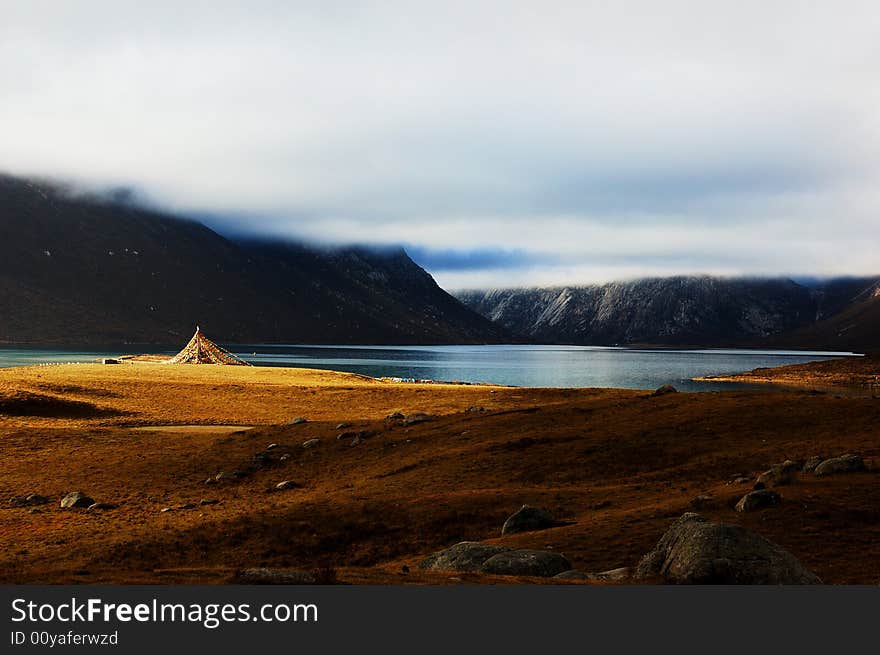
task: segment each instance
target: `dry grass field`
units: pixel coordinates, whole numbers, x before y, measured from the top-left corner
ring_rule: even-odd
[[[738,391],[654,396],[634,390],[566,390],[385,383],[355,375],[298,369],[133,365],[73,365],[0,370],[0,583],[228,583],[242,567],[280,567],[319,572],[324,581],[385,584],[547,582],[539,579],[421,571],[416,566],[427,554],[466,539],[563,552],[575,568],[594,572],[637,563],[678,515],[697,507],[705,517],[748,526],[786,548],[828,583],[880,583],[880,477],[872,463],[880,454],[880,403],[873,399],[794,391]],[[820,478],[805,474],[781,490],[782,505],[757,512],[736,513],[732,505],[750,489],[755,474],[781,460],[858,452],[870,463],[866,472]],[[543,531],[499,536],[505,518],[525,503],[543,506],[568,524]],[[60,498],[76,489],[115,509],[60,509]],[[16,506],[10,498],[41,494],[50,501],[40,506]],[[385,418],[394,413],[429,415],[410,422]],[[292,480],[298,487],[276,492],[276,483]]]

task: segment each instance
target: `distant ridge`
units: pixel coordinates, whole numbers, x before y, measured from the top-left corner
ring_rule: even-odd
[[[317,249],[297,244],[227,239],[201,224],[99,197],[74,197],[51,184],[0,175],[0,342],[58,344],[181,343],[198,323],[221,343],[374,343],[378,344],[485,343],[511,340],[505,330],[468,309],[442,289],[400,249],[377,251],[361,248]]]
[[[583,286],[458,292],[457,296],[466,306],[511,330],[538,342],[592,345],[634,345],[728,347],[736,346],[869,351],[880,348],[880,278],[844,278],[806,285],[787,279],[692,277],[678,276]]]

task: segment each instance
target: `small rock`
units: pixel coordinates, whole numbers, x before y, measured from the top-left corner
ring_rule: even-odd
[[[41,509],[34,507],[28,509],[28,513],[31,514],[38,514],[44,512]]]
[[[422,413],[415,413],[405,417],[403,420],[403,424],[407,426],[414,425],[426,422],[431,420],[435,417]]]
[[[826,459],[818,456],[813,456],[806,460],[803,467],[802,471],[805,473],[810,473],[814,472],[817,467]]]
[[[90,505],[87,509],[90,511],[105,511],[117,509],[118,505],[111,503],[100,502]]]
[[[336,430],[344,430],[348,428],[352,427],[352,424],[347,422],[342,422],[338,424],[337,423]]]
[[[737,484],[746,484],[750,482],[751,482],[751,478],[744,476],[733,478],[732,483]]]
[[[470,406],[464,411],[467,413],[480,413],[485,411],[484,407],[480,406]]]
[[[307,419],[303,417],[296,417],[289,421],[288,420],[288,425],[297,425],[307,423]]]
[[[627,579],[632,575],[632,571],[630,567],[621,567],[602,572],[591,574],[593,579],[603,581],[619,581]]]
[[[485,573],[503,575],[518,575],[542,577],[552,577],[572,568],[568,560],[561,554],[548,551],[521,549],[497,554],[485,561],[479,570]]]
[[[690,506],[695,509],[705,509],[714,507],[717,503],[715,497],[710,494],[701,494],[690,501]]]
[[[802,462],[795,462],[791,460],[786,460],[785,462],[773,466],[769,469],[758,476],[757,482],[763,484],[767,487],[783,486],[788,485],[794,482],[797,476],[797,472],[802,468]]]
[[[313,448],[319,444],[321,440],[318,438],[314,438],[306,441],[302,443],[302,447],[306,449]]]
[[[337,440],[339,440],[353,438],[358,435],[356,434],[358,433],[351,431],[345,431],[347,432],[342,432],[337,435]]]
[[[820,476],[843,473],[857,472],[867,470],[863,460],[859,455],[847,454],[842,456],[828,459],[820,463],[814,470],[815,475]]]
[[[27,496],[23,496],[13,497],[9,499],[9,504],[16,507],[23,507],[47,504],[50,500],[43,496],[36,494],[31,494]]]
[[[281,455],[279,459],[281,461],[285,461],[287,460],[292,456],[288,453],[284,453],[286,454]]]
[[[669,384],[666,384],[656,389],[650,396],[655,397],[665,395],[673,393],[677,393],[677,389],[673,386]]]
[[[301,487],[300,483],[290,480],[280,482],[274,486],[276,490],[283,490],[296,489]]]
[[[444,550],[433,553],[419,564],[420,569],[431,570],[475,571],[479,570],[483,563],[495,555],[506,552],[510,549],[480,542],[461,542]]]
[[[779,505],[781,501],[780,495],[774,491],[763,489],[761,490],[753,491],[745,495],[737,504],[735,508],[737,512],[748,512]]]
[[[189,510],[196,509],[197,505],[195,503],[189,502],[187,503],[182,504],[176,509],[183,510]]]
[[[166,513],[175,511],[175,508],[171,507],[166,507],[162,509],[161,508],[160,513]]]
[[[578,570],[573,569],[554,575],[553,579],[568,580],[588,580],[592,579],[591,574]]]
[[[199,503],[200,506],[204,506],[215,505],[219,503],[219,500],[215,499],[201,499]]]
[[[554,527],[559,524],[550,513],[543,509],[528,505],[523,505],[520,510],[508,517],[503,525],[501,533],[503,535],[531,531],[536,531]]]
[[[821,584],[821,580],[801,564],[796,558],[776,544],[747,529],[737,526],[714,523],[697,514],[687,513],[677,520],[660,539],[654,549],[639,562],[634,575],[636,579],[664,578],[666,582],[677,584]]]
[[[353,440],[351,441],[349,445],[350,447],[354,447],[359,445],[365,442],[363,438],[359,436],[355,436]]]
[[[305,571],[288,569],[250,568],[237,571],[234,578],[235,582],[243,584],[266,585],[311,585],[316,584],[317,580],[314,574]]]
[[[398,411],[396,411],[391,413],[386,416],[386,420],[400,420],[405,418],[403,414]]]
[[[278,447],[278,444],[276,443],[270,443],[266,448],[267,451],[272,450]]]
[[[87,508],[96,502],[90,497],[79,491],[66,494],[61,501],[61,508],[71,508],[76,507],[83,508]]]

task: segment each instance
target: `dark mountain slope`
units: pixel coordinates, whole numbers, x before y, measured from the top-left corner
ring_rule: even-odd
[[[0,342],[94,343],[141,342],[177,343],[199,324],[215,339],[228,342],[405,343],[468,343],[504,340],[504,330],[462,306],[400,249],[380,252],[356,248],[320,250],[297,245],[228,240],[201,224],[95,198],[70,196],[48,184],[0,176]]]
[[[813,324],[773,338],[771,344],[786,344],[790,347],[878,353],[880,349],[880,280],[860,292],[841,310]]]

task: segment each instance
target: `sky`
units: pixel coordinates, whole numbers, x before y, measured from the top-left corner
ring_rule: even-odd
[[[297,2],[0,0],[0,172],[55,177],[90,188],[129,187],[156,206],[199,217],[223,233],[268,235],[331,244],[400,244],[447,289],[574,284],[672,274],[831,276],[880,273],[880,9],[872,2],[737,1],[495,2]]]

